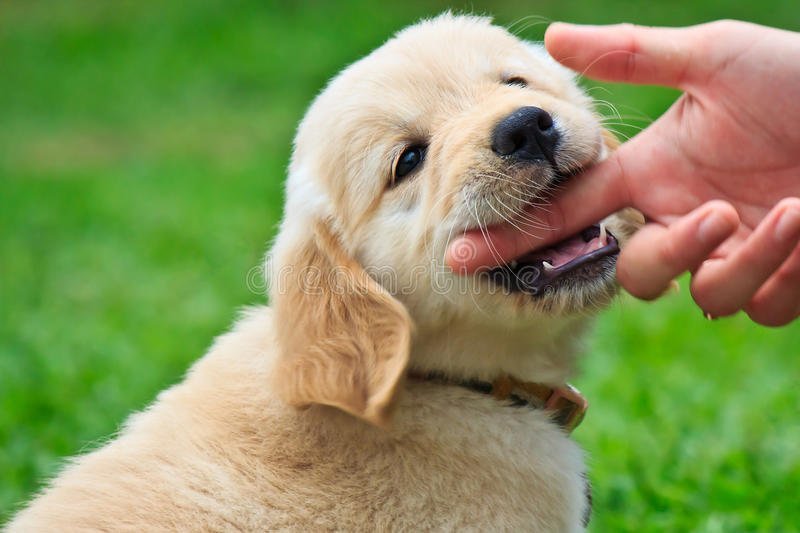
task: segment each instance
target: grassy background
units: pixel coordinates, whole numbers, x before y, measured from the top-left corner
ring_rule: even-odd
[[[283,177],[293,130],[304,109],[326,79],[408,23],[448,7],[490,13],[506,26],[535,13],[518,26],[525,38],[540,39],[548,20],[683,25],[727,16],[800,30],[800,7],[795,0],[671,2],[596,1],[482,2],[266,2],[44,1],[22,0],[0,3],[0,522],[70,455],[84,450],[114,431],[127,414],[148,404],[159,390],[179,380],[184,370],[232,320],[239,306],[264,300],[246,288],[247,271],[258,264],[280,216]],[[653,305],[622,299],[599,323],[579,383],[595,405],[576,437],[588,451],[595,491],[594,531],[788,531],[800,524],[797,488],[800,484],[800,323],[777,331],[756,327],[741,317],[711,323],[704,321],[684,290]],[[666,109],[676,93],[662,89],[609,86],[592,94],[617,104],[629,126],[620,128],[629,135]]]

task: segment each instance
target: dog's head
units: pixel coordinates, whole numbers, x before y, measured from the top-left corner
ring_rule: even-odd
[[[550,249],[522,255],[517,261],[470,277],[458,277],[443,266],[447,242],[464,231],[510,220],[522,231],[538,223],[523,211],[530,203],[544,203],[561,182],[606,155],[608,139],[588,98],[577,86],[571,74],[552,60],[539,46],[523,42],[484,18],[446,15],[412,26],[334,78],[312,105],[298,130],[288,179],[285,217],[270,257],[271,295],[281,356],[276,385],[290,404],[331,404],[377,424],[386,421],[395,391],[408,366],[466,377],[490,379],[505,372],[555,384],[565,379],[578,331],[589,313],[607,304],[615,292],[614,273],[617,245],[629,235],[632,226],[623,216],[615,216]]]

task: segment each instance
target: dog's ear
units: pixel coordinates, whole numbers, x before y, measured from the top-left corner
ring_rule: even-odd
[[[409,359],[411,322],[405,308],[371,277],[344,249],[338,237],[325,223],[320,222],[303,232],[309,238],[304,242],[280,246],[274,267],[280,268],[270,290],[280,354],[275,376],[275,386],[285,401],[299,407],[317,404],[334,406],[376,425],[385,426],[389,421],[395,393],[403,377]]]

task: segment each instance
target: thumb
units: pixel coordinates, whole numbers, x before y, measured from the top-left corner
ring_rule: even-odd
[[[702,66],[693,62],[692,52],[697,50],[698,42],[702,35],[698,26],[685,28],[655,28],[624,24],[605,26],[576,25],[563,23],[552,23],[545,33],[545,45],[548,51],[555,59],[571,69],[589,77],[609,81],[661,85],[685,89],[697,75]]]
[[[627,185],[627,177],[618,154],[624,153],[622,148],[606,160],[574,178],[551,204],[543,208],[531,206],[525,218],[536,221],[536,229],[526,224],[527,230],[522,232],[516,224],[502,224],[490,227],[482,231],[473,230],[454,240],[449,244],[445,262],[451,269],[462,274],[469,274],[481,268],[491,267],[508,262],[530,250],[544,247],[576,233],[623,207],[630,205],[630,192]]]

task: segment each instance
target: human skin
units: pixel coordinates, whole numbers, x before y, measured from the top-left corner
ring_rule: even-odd
[[[623,207],[631,205],[644,213],[648,223],[633,237],[618,258],[617,279],[633,296],[652,300],[664,292],[673,278],[687,271],[692,273],[691,294],[706,316],[723,317],[744,310],[755,322],[770,326],[785,325],[800,315],[800,118],[800,34],[736,21],[721,21],[685,28],[648,28],[629,25],[581,26],[556,23],[548,27],[544,44],[555,59],[586,76],[602,80],[676,87],[684,93],[662,117],[597,165],[573,179],[547,209],[530,207],[530,212],[548,228],[523,233],[510,224],[489,228],[490,246],[480,232],[470,232],[450,243],[446,262],[455,271],[463,274],[511,260],[528,250],[557,242]]]

